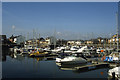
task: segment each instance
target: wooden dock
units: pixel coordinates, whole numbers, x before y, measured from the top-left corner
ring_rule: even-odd
[[[119,62],[115,61],[109,61],[111,62],[107,61],[92,61],[93,64],[109,64],[110,67],[116,66],[120,66],[120,60]]]
[[[92,64],[83,66],[75,67],[77,70],[91,70],[100,68],[104,68],[109,67],[109,64],[103,63],[99,64],[101,63],[97,64]]]

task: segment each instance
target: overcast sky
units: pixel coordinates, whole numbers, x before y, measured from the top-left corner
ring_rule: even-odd
[[[62,39],[89,39],[97,37],[110,37],[110,33],[112,35],[116,33],[116,13],[118,10],[118,3],[116,2],[3,2],[2,7],[2,24],[3,34],[7,35],[7,37],[10,37],[12,34],[17,35],[21,34],[27,36],[28,32],[29,34],[29,38],[32,38],[33,36],[33,28],[37,34],[37,36],[36,34],[37,38],[39,33],[41,37],[53,36],[55,32],[55,35],[56,37]]]

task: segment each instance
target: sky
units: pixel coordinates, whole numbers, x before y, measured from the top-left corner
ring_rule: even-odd
[[[74,39],[89,39],[99,37],[110,37],[110,35],[116,34],[116,28],[117,30],[116,21],[116,13],[118,10],[118,3],[116,2],[3,2],[2,7],[2,33],[8,36],[9,38],[12,34],[17,35],[24,35],[28,39],[33,37],[33,30],[34,31],[36,35],[34,37],[39,37],[39,33],[41,37],[55,36],[60,39],[67,39],[65,40]]]

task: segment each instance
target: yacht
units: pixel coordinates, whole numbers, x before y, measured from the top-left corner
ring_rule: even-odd
[[[79,48],[77,46],[73,46],[69,49],[72,51],[77,51]]]
[[[84,46],[80,48],[75,52],[78,53],[82,53],[84,49],[85,50],[87,47],[88,46]]]
[[[86,58],[82,56],[81,55],[81,58],[79,54],[72,54],[71,56],[61,57],[63,58],[60,57],[56,58],[56,62],[58,63],[65,64],[80,64],[87,63],[87,62]]]
[[[113,75],[113,73],[115,73],[115,77],[118,78],[120,78],[120,66],[118,67],[114,67],[116,68],[111,69],[108,71],[108,75],[112,77]]]
[[[58,47],[53,50],[50,51],[55,52],[56,52],[56,53],[61,51],[66,48],[64,47]]]

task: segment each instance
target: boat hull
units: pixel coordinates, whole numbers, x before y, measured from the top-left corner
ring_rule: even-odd
[[[75,64],[84,64],[88,62],[85,61],[68,61],[64,62],[59,62],[64,65],[64,64],[68,65]]]
[[[67,64],[84,64],[88,62],[84,59],[80,57],[79,58],[75,58],[73,57],[72,59],[68,58],[60,59],[61,58],[56,58],[56,62],[58,63],[65,64],[69,65]],[[67,59],[67,60],[66,61],[66,59]]]

